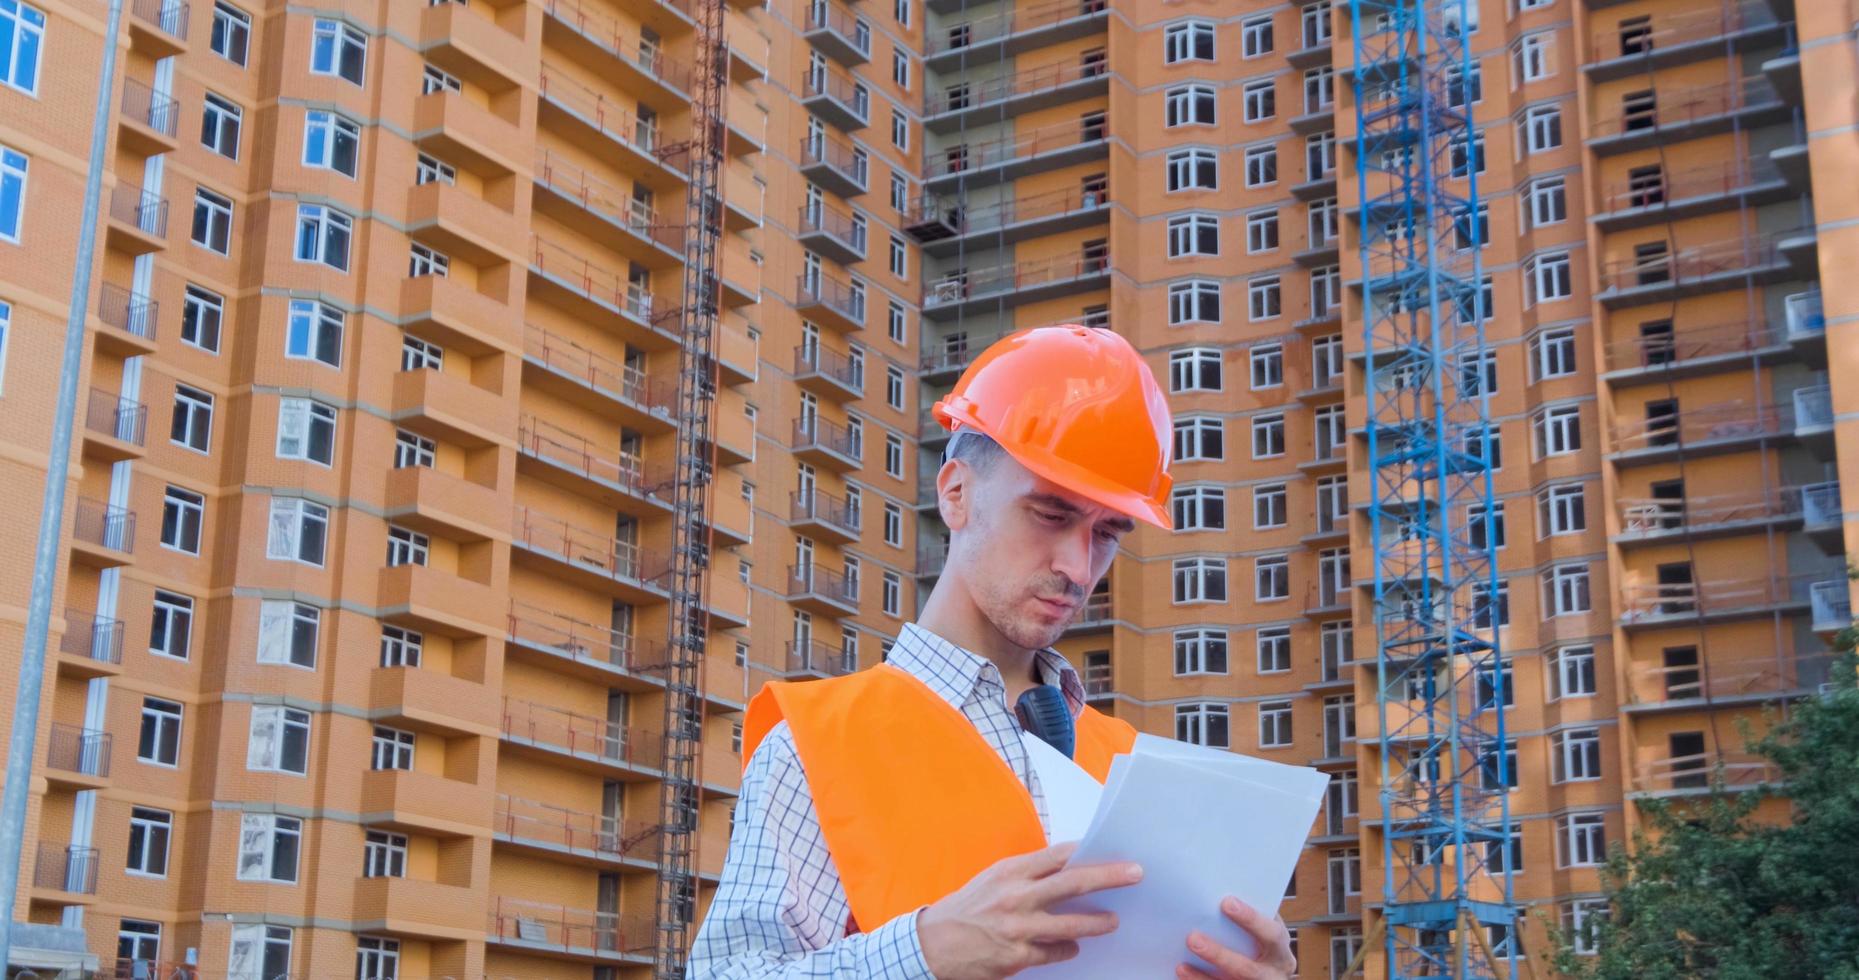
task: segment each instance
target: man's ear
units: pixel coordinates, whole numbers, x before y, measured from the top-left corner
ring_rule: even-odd
[[[945,526],[952,532],[960,530],[968,523],[973,487],[978,473],[966,462],[959,459],[950,459],[942,464],[936,479],[937,499],[939,514]]]

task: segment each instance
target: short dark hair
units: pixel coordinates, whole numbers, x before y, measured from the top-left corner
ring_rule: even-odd
[[[1007,457],[1007,451],[991,437],[975,429],[962,429],[955,433],[945,450],[944,461],[955,459],[962,460],[979,474],[986,475],[1000,459]]]

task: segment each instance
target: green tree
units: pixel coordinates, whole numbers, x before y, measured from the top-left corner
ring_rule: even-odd
[[[1716,785],[1708,796],[1689,800],[1640,802],[1645,824],[1628,851],[1613,853],[1602,873],[1611,906],[1608,917],[1592,923],[1590,938],[1600,954],[1577,957],[1567,934],[1550,922],[1557,971],[1582,980],[1859,980],[1859,673],[1853,649],[1859,630],[1841,635],[1829,694],[1800,700],[1762,736],[1749,742],[1751,750],[1773,762],[1781,780],[1780,788],[1731,793]],[[1751,816],[1761,798],[1784,795],[1792,801],[1788,823],[1759,822]]]

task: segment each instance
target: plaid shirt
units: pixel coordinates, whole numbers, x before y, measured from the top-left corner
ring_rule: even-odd
[[[846,935],[850,904],[822,835],[814,801],[785,721],[773,727],[753,754],[744,774],[722,881],[694,943],[689,971],[690,980],[834,978],[930,979],[913,915],[902,915],[865,933]],[[1021,726],[1006,702],[1006,688],[996,665],[913,624],[904,627],[887,662],[912,674],[965,715],[1030,790],[1043,826],[1048,826],[1046,803],[1021,738]],[[1044,649],[1035,656],[1043,680],[1059,685],[1075,717],[1083,709],[1084,691],[1077,674],[1061,654]]]

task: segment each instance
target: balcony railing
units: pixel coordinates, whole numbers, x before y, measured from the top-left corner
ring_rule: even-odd
[[[158,303],[146,296],[112,284],[105,284],[101,287],[98,304],[98,315],[103,322],[118,330],[153,342],[158,310]]]
[[[179,104],[177,100],[156,92],[149,86],[133,78],[125,79],[121,110],[123,117],[169,138],[175,137],[178,128]]]
[[[1112,602],[1109,593],[1092,593],[1069,626],[1077,626],[1107,622],[1114,617]]]
[[[1826,326],[1821,292],[1817,289],[1789,295],[1785,298],[1786,321],[1789,334],[1795,336],[1804,336],[1823,332]]]
[[[808,7],[806,31],[830,31],[838,36],[853,49],[869,57],[871,49],[871,31],[868,25],[847,11],[824,0],[814,0]]]
[[[596,445],[585,437],[534,416],[524,416],[519,421],[519,451],[599,482],[615,485],[637,495],[653,495],[669,486],[669,477],[661,470],[647,471],[643,458],[637,455]]]
[[[512,527],[513,544],[553,554],[574,565],[585,567],[612,578],[631,580],[643,586],[662,587],[671,564],[664,554],[641,547],[635,543],[616,540],[609,534],[571,524],[561,519],[526,506],[518,506],[514,512]]]
[[[543,274],[559,281],[567,288],[591,300],[656,326],[677,313],[676,307],[656,301],[648,286],[630,281],[623,274],[597,264],[567,247],[538,235],[531,235],[531,263]]]
[[[187,36],[190,19],[190,5],[180,0],[133,0],[130,9],[132,16],[176,38],[183,38]]]
[[[994,165],[1082,144],[1107,139],[1107,128],[1100,124],[1068,123],[1050,125],[1002,139],[958,146],[925,159],[925,176],[929,178],[941,177]]]
[[[869,91],[849,75],[828,67],[817,67],[809,70],[806,78],[804,96],[808,98],[823,96],[833,100],[862,122],[869,121],[870,98]]]
[[[916,573],[921,576],[935,576],[940,574],[946,566],[948,558],[947,552],[941,549],[926,550],[919,551],[916,566]]]
[[[816,448],[825,450],[856,461],[862,459],[862,438],[848,427],[838,425],[817,416],[796,418],[793,428],[793,447],[797,450]]]
[[[1719,699],[1756,697],[1794,691],[1811,690],[1831,676],[1832,655],[1827,653],[1805,653],[1672,665],[1649,665],[1634,670],[1635,685],[1631,695],[1635,703],[1643,704],[1704,698]]]
[[[108,776],[110,772],[112,737],[108,732],[64,724],[53,723],[49,735],[46,766],[50,769],[100,778]]]
[[[868,187],[869,160],[851,145],[821,133],[803,138],[801,145],[802,167],[824,164],[842,177],[861,188]]]
[[[817,489],[792,491],[790,495],[790,520],[794,522],[807,521],[819,521],[833,526],[849,534],[858,535],[860,528],[849,506],[844,500]]]
[[[654,863],[660,858],[663,833],[659,825],[642,821],[626,821],[599,814],[575,810],[500,793],[496,801],[493,830],[498,837],[574,852],[590,852],[612,860],[624,858]]]
[[[77,501],[72,537],[86,543],[124,553],[133,553],[136,517],[133,511],[94,500],[81,498]]]
[[[1818,630],[1840,630],[1852,625],[1853,621],[1849,580],[1844,577],[1823,579],[1811,585],[1810,598],[1813,627]]]
[[[87,430],[139,447],[145,445],[147,414],[147,405],[123,398],[112,392],[93,387],[90,393],[85,422]]]
[[[1817,608],[1820,586],[1827,578],[1827,572],[1811,572],[1797,575],[1773,575],[1744,578],[1672,583],[1646,583],[1624,586],[1621,591],[1622,620],[1630,624],[1673,618],[1707,617],[1757,611],[1773,606],[1809,603],[1812,598]],[[1836,583],[1844,589],[1844,579]]]
[[[156,194],[133,184],[120,183],[112,190],[109,214],[111,219],[121,222],[155,238],[165,238],[168,213],[168,202]]]
[[[1622,534],[1645,535],[1688,527],[1695,528],[1770,520],[1780,520],[1803,516],[1810,489],[1819,505],[1824,503],[1830,490],[1837,515],[1838,483],[1811,486],[1776,487],[1753,492],[1669,499],[1623,499],[1620,504]]]
[[[1709,278],[1778,264],[1785,260],[1780,243],[1812,233],[1807,229],[1704,244],[1648,259],[1618,259],[1603,263],[1600,270],[1600,284],[1604,292],[1655,286],[1678,286]]]
[[[1688,199],[1727,194],[1783,179],[1779,168],[1767,158],[1758,158],[1752,161],[1739,160],[1695,167],[1653,180],[1629,179],[1611,183],[1603,192],[1603,212],[1653,208]]]
[[[1655,104],[1626,110],[1615,116],[1597,120],[1591,127],[1589,137],[1595,139],[1618,136],[1682,125],[1756,106],[1779,103],[1779,95],[1765,76],[1752,76],[1738,81],[1656,94]]]
[[[1728,788],[1748,788],[1775,781],[1780,776],[1773,764],[1761,757],[1745,753],[1708,752],[1687,756],[1662,758],[1641,764],[1635,774],[1635,787],[1639,792],[1650,793],[1706,789],[1719,780]]]
[[[1662,14],[1644,33],[1623,32],[1619,30],[1595,32],[1590,50],[1592,61],[1605,61],[1623,57],[1648,55],[1656,51],[1698,41],[1711,40],[1746,30],[1776,24],[1772,8],[1761,0],[1747,2],[1726,2],[1716,9],[1708,8]]]
[[[866,224],[855,220],[852,214],[834,208],[821,201],[815,201],[801,205],[798,216],[799,232],[803,234],[823,233],[834,237],[854,252],[863,255],[866,251],[868,232]]]
[[[624,725],[602,718],[578,714],[547,705],[506,697],[503,701],[501,731],[505,737],[571,754],[624,766],[663,769],[665,741],[662,733]]]
[[[947,220],[959,234],[981,233],[1018,223],[1071,214],[1102,207],[1109,203],[1107,190],[1086,191],[1081,188],[1062,188],[1057,190],[1010,199],[991,205],[972,209],[930,198],[919,204],[915,218],[919,222]]]
[[[1108,9],[1108,0],[1056,0],[1023,6],[998,14],[947,26],[940,35],[931,35],[926,46],[926,55],[934,55],[977,45],[999,38],[1040,29],[1070,20],[1103,12]]]
[[[612,139],[675,170],[686,171],[689,161],[689,148],[684,142],[665,139],[656,124],[639,118],[634,112],[609,99],[606,93],[595,91],[566,74],[545,64],[539,69],[538,84],[542,98],[577,116],[586,124]]]
[[[858,669],[855,657],[848,652],[818,641],[789,640],[786,645],[787,657],[785,670],[788,674],[813,673],[828,676],[837,676],[852,673]]]
[[[683,253],[686,230],[682,221],[667,221],[654,209],[643,205],[615,185],[600,179],[557,153],[546,149],[539,155],[535,167],[535,180],[564,198],[574,201],[582,208],[623,226],[633,232],[675,252]]]
[[[1761,405],[1733,402],[1684,409],[1673,416],[1635,420],[1615,425],[1613,429],[1613,451],[1632,452],[1668,447],[1673,448],[1733,440],[1780,436],[1809,425],[1831,423],[1830,406],[1814,393],[1825,389],[1804,389],[1791,401]]]
[[[40,841],[32,879],[33,887],[76,894],[95,894],[100,854],[96,848]]]
[[[645,639],[610,628],[575,620],[556,611],[513,601],[508,620],[509,636],[512,640],[535,648],[554,651],[578,661],[584,661],[639,674],[661,673],[669,662],[663,642]]]
[[[60,640],[60,651],[70,655],[112,664],[121,664],[124,624],[121,620],[99,617],[92,612],[76,609],[66,609],[67,628]]]
[[[1040,93],[1085,80],[1105,76],[1108,67],[1101,61],[1079,61],[1042,66],[976,83],[953,87],[927,100],[926,113],[932,116],[950,112],[965,111],[998,101]]]
[[[817,564],[788,566],[788,595],[793,596],[806,594],[817,595],[842,604],[856,606],[858,602],[856,583],[841,572],[834,572]]]
[[[626,954],[651,954],[657,931],[650,916],[627,917],[623,922],[620,913],[577,909],[498,896],[489,912],[488,930],[490,941],[569,952],[582,952],[597,956],[606,955],[616,957]]]
[[[1783,332],[1764,320],[1748,320],[1710,325],[1679,328],[1669,335],[1634,338],[1609,344],[1606,354],[1606,367],[1609,372],[1677,364],[1698,359],[1747,353],[1776,345],[1786,339]]]
[[[614,399],[629,403],[643,412],[665,414],[671,413],[674,393],[670,379],[651,380],[643,368],[611,359],[533,324],[527,324],[525,331],[525,355],[560,375],[571,378]]]
[[[619,20],[604,12],[589,8],[576,0],[544,0],[544,13],[567,26],[610,54],[682,92],[692,92],[692,72],[688,63],[668,57],[659,44],[647,43],[637,35],[627,32]]]
[[[1110,266],[1109,255],[1081,252],[1076,255],[1024,262],[971,271],[947,277],[932,284],[925,293],[924,308],[930,309],[994,295],[1012,293],[1033,287],[1106,274]]]
[[[854,391],[863,391],[862,365],[845,355],[824,347],[816,342],[800,344],[795,350],[794,371],[796,376],[811,374],[818,374]]]
[[[822,273],[802,272],[796,280],[797,305],[823,305],[860,324],[866,321],[866,295],[864,290],[854,288],[851,284]]]

